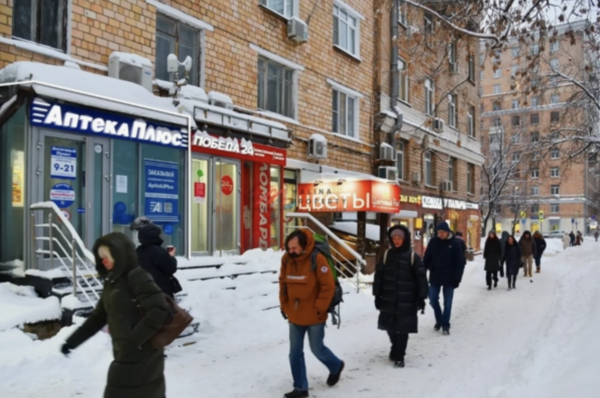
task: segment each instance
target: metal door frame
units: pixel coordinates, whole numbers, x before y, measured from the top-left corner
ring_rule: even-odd
[[[207,236],[207,251],[193,251],[190,246],[190,251],[193,256],[210,256],[214,253],[214,248],[213,244],[215,236],[214,235],[214,218],[212,213],[213,205],[213,200],[212,196],[209,196],[209,192],[206,192],[207,208],[207,229],[205,232]],[[212,176],[214,173],[214,169],[211,157],[193,152],[192,161],[192,165],[194,160],[206,161],[208,169],[206,172],[207,182],[207,191],[214,190],[212,183]],[[190,187],[188,200],[194,205],[193,198],[191,197],[193,194],[193,189]],[[189,229],[191,235],[193,226],[192,228],[191,214],[189,215],[190,223]],[[190,175],[190,181],[192,179]]]

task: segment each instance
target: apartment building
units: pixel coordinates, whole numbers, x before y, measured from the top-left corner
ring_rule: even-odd
[[[597,109],[588,105],[589,100],[573,82],[559,76],[571,77],[586,83],[597,68],[595,58],[585,46],[587,21],[557,25],[557,36],[541,37],[537,34],[534,43],[522,43],[513,39],[501,50],[491,53],[482,45],[481,101],[482,121],[480,130],[486,137],[484,143],[489,167],[493,163],[505,165],[497,182],[508,181],[492,212],[496,224],[488,226],[498,231],[514,229],[517,233],[526,230],[547,232],[557,230],[588,232],[596,227],[598,182],[595,176],[596,170],[595,158],[585,151],[575,158],[571,156],[578,148],[578,143],[569,139],[579,131],[587,131],[591,134],[597,134]]]
[[[467,36],[460,36],[429,13],[398,1],[398,14],[390,19],[386,13],[376,14],[376,31],[378,35],[375,51],[375,91],[376,132],[380,151],[377,163],[380,168],[395,167],[401,188],[402,215],[392,217],[392,222],[401,222],[413,229],[416,250],[424,250],[429,239],[434,235],[435,225],[442,220],[448,221],[452,229],[463,233],[469,247],[479,249],[480,233],[480,168],[484,161],[481,149],[480,132],[476,127],[479,123],[478,66],[479,47],[477,41]],[[375,8],[392,9],[394,1],[379,1]],[[394,157],[386,153],[387,146],[393,146]],[[395,46],[394,36],[399,38]]]
[[[365,0],[326,0],[315,5],[297,0],[208,1],[198,2],[170,1],[0,0],[1,155],[2,163],[0,228],[3,242],[0,261],[26,258],[32,251],[24,237],[33,224],[25,209],[38,202],[54,201],[88,246],[99,235],[113,231],[129,232],[129,222],[145,214],[162,226],[168,243],[178,246],[181,254],[200,255],[239,253],[254,247],[281,247],[287,228],[297,222],[284,214],[297,210],[298,189],[304,182],[317,187],[322,174],[337,182],[339,195],[356,194],[352,184],[343,181],[372,181],[374,143],[372,131],[373,100],[374,8]],[[168,188],[153,193],[151,183],[155,175],[165,176]],[[330,223],[334,212],[313,209],[323,222]],[[186,76],[188,85],[181,87],[173,82]],[[366,202],[358,197],[353,204]]]

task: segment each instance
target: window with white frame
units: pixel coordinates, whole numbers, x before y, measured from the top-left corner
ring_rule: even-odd
[[[560,150],[557,148],[552,148],[550,152],[551,159],[554,160],[559,159],[560,157]]]
[[[512,116],[511,119],[511,124],[513,127],[517,127],[521,125],[521,120],[520,116]]]
[[[551,204],[551,213],[557,214],[555,213],[560,213],[560,204]]]
[[[502,72],[500,68],[498,67],[495,71],[494,69],[494,73],[493,77],[496,78],[501,78],[502,74]]]
[[[484,54],[480,54],[479,56],[479,60],[480,66],[483,66],[485,58],[485,55]]]
[[[557,167],[552,167],[550,170],[550,174],[551,178],[559,178],[560,176],[560,169]]]
[[[66,52],[68,32],[67,28],[70,17],[68,8],[69,4],[69,0],[14,0],[12,8],[12,36],[44,45]],[[3,23],[6,28],[6,21]]]
[[[434,177],[433,162],[431,152],[427,152],[424,156],[425,164],[425,184],[429,186],[434,186]]]
[[[474,194],[475,188],[475,166],[472,164],[468,164],[467,167],[467,193],[472,194]]]
[[[519,109],[520,107],[519,100],[515,99],[513,99],[511,103],[511,108],[514,109]]]
[[[497,111],[502,110],[502,106],[501,101],[494,101],[492,107],[493,111]]]
[[[295,15],[295,11],[296,3],[300,0],[260,0],[260,4],[268,8],[274,12],[283,16],[287,18],[291,18]]]
[[[174,19],[158,14],[156,18],[156,44],[155,75],[157,79],[168,81],[173,81],[167,67],[167,58],[169,54],[175,54],[180,61],[183,61],[188,55],[193,59],[192,68],[188,74],[188,83],[191,85],[200,85],[199,60],[199,43],[200,31]],[[181,80],[185,75],[185,66],[179,66],[178,75]]]
[[[358,138],[358,110],[359,98],[348,93],[337,89],[334,87],[332,94],[332,131],[352,138]]]
[[[530,139],[531,143],[538,143],[540,137],[539,132],[532,132],[530,136]]]
[[[531,196],[539,196],[539,186],[531,186]]]
[[[530,123],[531,125],[535,125],[539,124],[539,114],[537,113],[530,115]]]
[[[530,175],[532,179],[536,179],[539,178],[539,169],[535,168],[530,170]]]
[[[511,137],[511,141],[514,145],[515,144],[520,142],[520,138],[521,136],[519,132],[515,132],[517,133],[513,133]]]
[[[258,65],[258,108],[262,110],[273,112],[291,118],[295,118],[294,70],[273,61],[259,56]]]
[[[449,94],[448,97],[448,125],[451,127],[456,128],[457,126],[457,96],[454,94]]]
[[[511,50],[511,54],[512,58],[515,58],[520,56],[520,48],[518,47],[513,47]]]
[[[448,58],[450,66],[450,71],[452,72],[456,72],[458,71],[457,66],[457,43],[458,42],[454,41],[452,43],[448,45]]]
[[[399,142],[398,145],[396,156],[397,167],[398,173],[398,179],[401,180],[405,180],[405,146],[404,142]]]
[[[559,195],[560,193],[560,189],[559,185],[551,185],[551,195]]]
[[[424,85],[425,93],[425,113],[430,116],[433,115],[434,109],[434,84],[432,79],[426,77]]]
[[[559,69],[559,60],[557,59],[551,59],[550,62],[550,64],[552,71],[558,71]]]
[[[475,83],[475,65],[474,56],[471,54],[469,54],[468,59],[468,79],[473,83]]]
[[[475,107],[471,106],[470,106],[468,110],[467,119],[467,130],[468,136],[474,138],[475,136]]]
[[[360,22],[359,17],[356,12],[352,10],[340,5],[340,3],[334,3],[334,45],[342,49],[348,53],[358,58],[360,53],[359,44],[360,30]]]
[[[518,153],[513,153],[512,156],[512,163],[519,163],[520,159],[520,154]]]
[[[455,191],[456,189],[455,179],[456,171],[456,167],[457,159],[452,157],[451,157],[448,163],[448,179],[452,184],[452,190]]]
[[[518,72],[518,65],[512,65],[511,68],[511,77],[515,78]]]
[[[550,52],[553,53],[558,51],[559,49],[559,42],[556,40],[550,43]]]
[[[535,43],[530,46],[530,54],[533,55],[538,55],[539,53],[539,44]]]
[[[485,75],[483,70],[480,70],[480,73],[479,77],[480,77],[479,81],[482,82],[483,82]]]
[[[424,33],[429,36],[433,35],[434,31],[433,19],[433,15],[430,13],[426,12],[424,15]]]
[[[407,63],[403,60],[399,58],[399,65],[398,63],[399,73],[399,99],[405,102],[409,102],[409,84],[408,67]]]
[[[557,111],[553,111],[555,112],[551,112],[550,116],[551,122],[552,123],[558,123],[560,120],[560,113]]]
[[[493,88],[493,94],[501,94],[501,85],[497,84],[499,85],[494,85]]]
[[[560,102],[560,98],[559,94],[552,94],[550,99],[550,103],[553,104],[558,104]]]
[[[530,210],[532,214],[537,215],[539,212],[539,204],[532,204]]]
[[[502,122],[500,118],[497,118],[493,120],[493,126],[497,128],[502,127]]]
[[[536,96],[531,98],[530,104],[532,107],[536,107],[539,106],[539,97]]]
[[[407,8],[406,4],[402,1],[401,0],[399,5],[398,12],[398,22],[402,25],[406,27],[407,25]]]

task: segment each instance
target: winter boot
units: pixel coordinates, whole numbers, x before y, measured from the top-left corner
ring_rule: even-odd
[[[496,281],[498,280],[494,281],[494,288],[497,288],[498,281]]]
[[[405,363],[403,359],[401,360],[395,361],[394,363],[394,367],[397,368],[403,368],[405,367]]]
[[[308,391],[298,390],[294,390],[290,392],[285,394],[284,395],[285,398],[304,398],[309,397],[309,395]]]
[[[444,329],[443,331],[443,335],[450,335],[449,329]]]
[[[336,385],[338,382],[344,369],[345,365],[346,364],[342,361],[340,369],[337,373],[333,374],[330,374],[327,380],[327,385],[331,387]]]
[[[491,285],[488,285],[487,290],[490,291],[491,289]]]
[[[441,325],[438,323],[437,322],[434,326],[434,330],[436,331],[440,331],[441,329]]]
[[[541,268],[539,267],[537,267],[536,273],[540,273],[541,272]]]

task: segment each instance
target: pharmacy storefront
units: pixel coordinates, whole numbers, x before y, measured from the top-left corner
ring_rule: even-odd
[[[1,230],[0,262],[26,258],[26,248],[31,242],[23,242],[24,237],[31,235],[32,223],[39,224],[44,220],[32,219],[27,210],[32,203],[53,202],[70,222],[87,247],[91,248],[96,239],[106,233],[117,231],[131,235],[130,224],[137,216],[145,216],[161,227],[166,244],[176,245],[181,254],[186,250],[185,230],[186,156],[189,129],[186,117],[181,117],[181,124],[158,121],[37,97],[24,100],[22,104],[2,126],[0,149],[2,171],[0,204],[1,208],[0,224]],[[43,256],[38,256],[37,262],[44,262]],[[47,268],[42,264],[36,264],[40,269]]]

